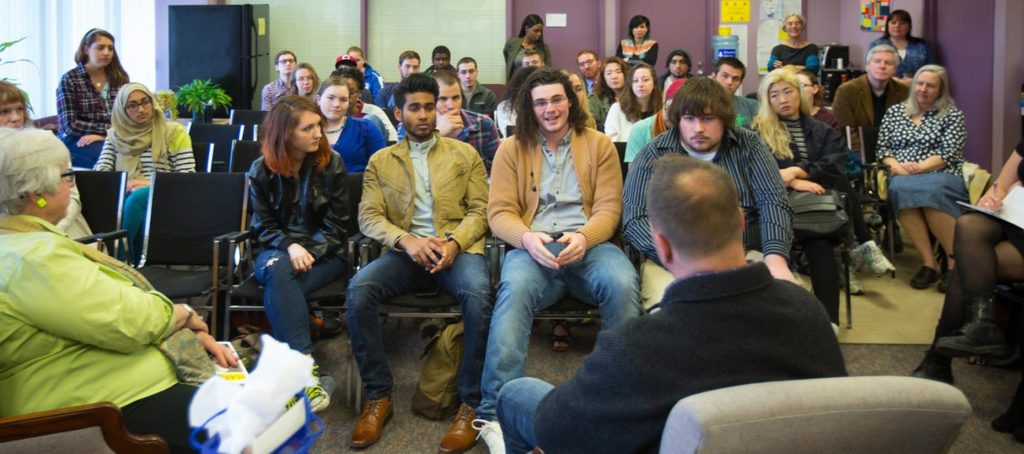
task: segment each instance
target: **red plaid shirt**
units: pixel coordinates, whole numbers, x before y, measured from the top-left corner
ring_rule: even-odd
[[[79,65],[63,75],[57,90],[58,130],[60,135],[82,136],[92,134],[106,136],[106,131],[111,125],[111,113],[120,85],[110,85],[106,97],[95,89],[89,76],[83,65]]]

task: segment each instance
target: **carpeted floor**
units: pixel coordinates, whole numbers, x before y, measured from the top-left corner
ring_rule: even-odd
[[[380,442],[365,451],[384,453],[419,453],[436,452],[436,446],[448,426],[448,422],[431,421],[411,414],[409,403],[417,382],[422,363],[419,357],[423,344],[418,335],[418,320],[391,320],[385,324],[385,347],[395,378],[395,417],[386,428]],[[973,407],[973,413],[953,447],[953,453],[1001,453],[1024,452],[1024,445],[1016,443],[1010,435],[994,432],[988,426],[990,421],[1004,411],[1017,386],[1020,374],[1016,371],[971,365],[960,359],[953,364],[958,388],[964,392]],[[324,370],[330,373],[338,383],[331,406],[321,414],[326,424],[324,434],[315,447],[315,452],[324,453],[350,452],[349,443],[352,428],[359,413],[346,405],[344,391],[346,385],[345,372],[350,360],[347,338],[343,335],[332,340],[318,343],[317,357]],[[550,326],[546,323],[538,323],[533,332],[528,356],[527,375],[558,383],[569,377],[593,346],[598,329],[593,326],[573,327],[573,348],[567,353],[553,353],[549,347]],[[842,348],[850,375],[906,375],[919,363],[925,347],[909,345],[861,345],[843,344]],[[470,452],[487,453],[486,447],[481,443]]]

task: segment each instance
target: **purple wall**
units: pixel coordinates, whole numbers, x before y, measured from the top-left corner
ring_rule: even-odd
[[[684,0],[657,2],[641,0],[619,0],[619,22],[613,31],[617,41],[625,37],[629,20],[635,15],[640,14],[650,18],[652,38],[659,42],[659,55],[656,67],[659,73],[665,73],[664,63],[669,51],[681,47],[690,54],[692,62],[692,71],[695,75],[701,63],[705,72],[709,72],[710,54],[708,23],[708,2],[704,0]],[[614,48],[610,48],[607,53],[614,54]]]
[[[989,169],[993,169],[991,161],[993,108],[992,103],[992,70],[994,62],[993,53],[994,39],[990,31],[994,29],[995,19],[995,0],[945,0],[935,11],[935,33],[938,51],[938,60],[947,67],[950,77],[951,93],[966,117],[968,133],[965,154],[968,161],[979,163]],[[968,24],[979,33],[972,33],[969,40],[965,39],[963,24]]]
[[[577,70],[575,55],[578,51],[587,48],[597,49],[601,38],[601,7],[591,0],[561,0],[557,2],[541,0],[510,0],[507,18],[508,28],[507,36],[517,36],[524,17],[530,14],[538,14],[543,20],[548,13],[567,13],[567,27],[545,27],[544,41],[552,49],[552,63],[556,68]]]
[[[815,43],[839,43],[849,45],[851,54],[851,63],[854,68],[863,68],[864,57],[870,42],[882,36],[882,32],[862,31],[859,26],[860,10],[860,0],[829,1],[805,2],[805,10],[808,23],[808,38]],[[913,31],[914,36],[923,36],[925,31],[924,0],[893,0],[893,9],[903,9],[909,12],[914,22]]]

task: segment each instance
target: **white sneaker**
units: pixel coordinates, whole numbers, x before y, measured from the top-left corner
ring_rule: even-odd
[[[866,248],[864,244],[863,244],[853,247],[849,251],[849,259],[850,261],[849,266],[851,271],[859,271],[863,267],[866,253]]]
[[[315,386],[307,387],[305,390],[311,409],[315,414],[327,408],[330,404],[330,391],[326,389],[322,380],[318,373],[319,371],[319,365],[314,364],[312,371],[313,378],[316,382]]]
[[[478,431],[478,439],[482,437],[491,454],[505,454],[505,446],[502,431],[498,421],[490,421],[482,419],[474,419],[471,426]]]
[[[863,249],[862,256],[864,261],[875,275],[881,275],[895,270],[893,264],[887,259],[882,251],[873,240],[869,240],[858,247]]]
[[[846,282],[852,295],[863,295],[864,293],[863,287],[854,269],[851,268],[849,272],[847,277]]]

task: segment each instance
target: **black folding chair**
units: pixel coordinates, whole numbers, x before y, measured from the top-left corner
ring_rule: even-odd
[[[226,292],[222,333],[227,336],[230,332],[231,313],[241,311],[263,311],[264,307],[262,303],[264,290],[258,283],[253,274],[254,263],[252,253],[256,248],[253,244],[253,231],[244,230],[223,236],[215,240],[219,244],[226,244],[225,250],[232,252],[227,263],[226,279],[222,282],[218,282],[218,289]],[[359,234],[358,219],[358,205],[362,191],[362,173],[348,173],[347,178],[349,201],[349,218],[346,228],[348,234],[347,257],[353,267],[357,261],[358,251],[356,246],[363,236]],[[354,268],[349,268],[351,272],[306,296],[306,301],[322,303],[330,302],[339,304],[344,301],[349,280],[354,274]],[[243,263],[237,264],[232,259],[239,256],[245,257]],[[237,304],[235,300],[243,300]]]
[[[625,161],[627,144],[626,142],[614,142],[618,156],[621,171],[623,180],[625,180],[627,173],[629,164]]]
[[[213,159],[214,147],[214,143],[200,142],[193,142],[192,145],[195,163],[195,171],[198,173],[209,173]]]
[[[232,141],[232,148],[228,168],[229,172],[236,172],[247,173],[253,162],[263,155],[260,141],[241,140]]]
[[[189,123],[188,132],[193,142],[206,142],[215,144],[213,156],[210,167],[210,172],[223,172],[227,170],[232,140],[243,140],[243,125],[229,125],[205,123]]]
[[[258,133],[258,129],[267,115],[267,111],[255,110],[231,109],[229,116],[229,124],[234,125],[243,125],[243,135],[246,140],[259,140]]]
[[[220,277],[219,263],[227,263],[226,251],[219,250],[216,238],[243,228],[246,209],[248,183],[244,174],[222,173],[156,173],[152,179],[143,250],[139,266],[140,271],[156,289],[171,299],[206,297],[210,303],[204,309],[213,313],[210,325],[216,328],[216,314],[217,296],[214,290]]]
[[[76,184],[82,205],[82,214],[91,229],[95,234],[89,237],[76,239],[77,241],[87,244],[98,242],[102,250],[109,250],[115,258],[119,253],[127,250],[126,231],[121,230],[121,221],[127,177],[125,172],[75,171]]]

